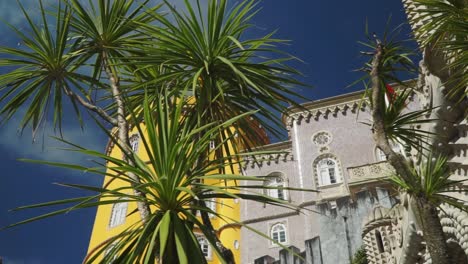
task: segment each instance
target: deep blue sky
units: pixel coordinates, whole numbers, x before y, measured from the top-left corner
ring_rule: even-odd
[[[406,21],[401,1],[359,0],[355,1],[291,0],[263,0],[260,5],[263,10],[253,19],[257,29],[250,34],[262,35],[278,28],[277,37],[292,40],[290,44],[281,48],[306,62],[293,64],[306,76],[300,80],[315,87],[304,95],[312,99],[318,99],[352,91],[343,89],[361,75],[350,71],[361,66],[363,59],[358,55],[361,47],[356,41],[364,39],[365,20],[368,19],[369,29],[378,33],[384,30],[388,17],[392,14],[392,24],[396,25]],[[15,161],[19,158],[47,159],[63,161],[87,162],[84,157],[74,156],[53,148],[58,145],[47,136],[53,135],[53,130],[47,127],[45,131],[45,142],[40,138],[36,143],[32,144],[31,135],[27,130],[21,137],[17,132],[18,121],[13,120],[0,128],[0,192],[2,199],[0,206],[0,226],[4,226],[38,214],[45,210],[35,210],[24,212],[9,212],[8,210],[22,205],[82,195],[82,193],[52,184],[56,182],[69,182],[99,185],[102,181],[96,176]],[[86,251],[94,218],[95,210],[86,210],[48,219],[0,232],[0,254],[4,259],[6,264],[43,264],[81,263]],[[93,126],[88,125],[83,133],[74,122],[66,122],[64,133],[67,139],[98,150],[103,150],[106,143],[106,137]],[[21,28],[24,24],[16,2],[3,0],[0,4],[0,18]],[[4,24],[0,24],[1,39],[0,45],[15,45],[19,42]],[[37,1],[24,1],[27,10],[34,16],[38,15],[34,5]],[[45,0],[46,4],[56,0]],[[408,30],[406,26],[406,33],[408,38]]]

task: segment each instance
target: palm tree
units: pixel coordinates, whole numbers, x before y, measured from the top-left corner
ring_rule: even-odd
[[[1,60],[0,65],[16,68],[0,78],[0,88],[6,93],[0,98],[0,102],[7,102],[0,112],[7,120],[22,107],[28,107],[21,126],[31,124],[35,132],[43,123],[49,110],[53,111],[55,126],[61,127],[63,98],[69,98],[80,121],[80,107],[87,109],[112,126],[115,132],[109,134],[111,140],[117,142],[125,155],[123,161],[130,166],[137,166],[129,145],[128,128],[131,123],[129,116],[144,99],[146,94],[150,95],[149,107],[158,105],[161,90],[167,90],[168,105],[175,105],[183,90],[190,89],[192,93],[190,103],[184,108],[197,118],[190,119],[191,128],[198,131],[196,139],[201,140],[208,132],[217,145],[215,158],[208,161],[208,151],[203,149],[195,163],[201,171],[208,163],[219,162],[214,168],[219,168],[219,173],[225,173],[226,163],[234,171],[235,165],[239,160],[238,152],[243,148],[248,150],[265,141],[264,129],[274,134],[279,134],[275,126],[281,123],[272,111],[284,111],[288,104],[296,104],[293,98],[301,97],[290,88],[302,84],[293,78],[298,72],[283,63],[294,58],[277,50],[274,46],[285,41],[272,38],[273,32],[257,39],[244,39],[245,32],[252,26],[248,23],[257,11],[254,1],[243,1],[228,11],[227,0],[210,0],[205,12],[199,2],[195,10],[188,0],[184,2],[188,13],[179,12],[166,1],[172,20],[158,13],[160,6],[149,7],[149,1],[100,0],[87,6],[76,0],[62,2],[57,9],[56,26],[52,27],[47,18],[45,9],[40,1],[43,28],[39,27],[23,9],[33,33],[29,36],[15,29],[25,45],[15,48],[6,47],[0,48],[0,52],[8,57]],[[145,179],[134,170],[126,170],[132,186],[140,215],[144,222],[150,220],[151,211],[145,188],[139,188]],[[235,119],[228,128],[221,126],[215,131],[208,130],[208,124],[226,122],[237,116],[258,109],[257,114]],[[203,221],[215,236],[205,210],[201,210]],[[199,207],[204,207],[204,200],[190,200]],[[203,184],[203,179],[197,178],[197,184]],[[218,240],[213,245],[223,247]],[[135,118],[133,125],[141,121]],[[262,130],[252,125],[263,126]],[[233,140],[236,135],[240,140]],[[206,13],[206,19],[201,15]]]
[[[415,37],[424,53],[426,64],[430,72],[441,79],[445,86],[450,89],[448,98],[452,98],[456,101],[467,94],[468,78],[467,72],[468,68],[468,50],[467,52],[468,40],[466,37],[468,34],[468,2],[465,0],[450,0],[446,1],[436,0],[403,0],[409,17],[409,21],[414,30]]]
[[[18,29],[13,28],[24,44],[19,47],[1,47],[0,52],[5,56],[0,61],[0,66],[16,67],[0,77],[0,88],[4,93],[0,100],[5,103],[0,113],[8,121],[22,106],[27,108],[21,124],[22,130],[31,123],[34,134],[52,110],[54,125],[61,129],[64,98],[68,98],[72,104],[78,120],[82,122],[80,107],[92,112],[117,130],[117,137],[124,147],[124,153],[130,154],[127,114],[129,106],[125,105],[124,97],[126,92],[122,86],[117,65],[125,61],[125,58],[138,51],[134,44],[149,38],[140,30],[142,24],[153,23],[156,19],[149,13],[157,11],[160,6],[149,8],[145,4],[149,1],[98,1],[97,6],[91,5],[88,9],[77,0],[58,2],[55,25],[49,22],[42,1],[39,1],[42,16],[41,27],[32,20],[20,4],[32,33],[28,36]],[[103,98],[91,99],[95,94],[113,102],[116,110],[110,110],[98,103]],[[139,201],[138,206],[142,219],[146,219],[150,208]],[[138,183],[138,178],[134,176],[134,182]],[[135,189],[137,195],[144,196]]]
[[[438,208],[445,203],[466,211],[463,201],[450,196],[452,188],[463,189],[459,182],[450,180],[450,171],[444,157],[441,152],[434,148],[434,138],[441,136],[433,132],[416,128],[428,124],[440,122],[440,119],[428,119],[427,115],[434,111],[438,107],[412,112],[405,111],[407,100],[410,94],[415,92],[409,89],[399,91],[395,94],[387,94],[387,84],[391,81],[398,81],[397,72],[413,68],[409,55],[401,46],[385,37],[382,42],[374,36],[373,42],[368,44],[374,51],[369,53],[372,59],[365,66],[367,73],[363,78],[368,80],[368,85],[371,89],[368,94],[371,105],[372,122],[372,131],[374,140],[378,148],[384,152],[388,161],[395,169],[396,175],[390,180],[403,195],[408,195],[415,210],[420,217],[420,221],[427,247],[433,263],[451,263],[446,240],[438,214]],[[390,146],[392,141],[401,143],[408,148],[419,152],[420,158],[419,165],[394,151]],[[386,95],[390,97],[388,104],[385,99]],[[434,149],[436,154],[434,160],[432,153]]]
[[[264,144],[266,139],[265,129],[274,135],[278,135],[277,127],[282,123],[277,114],[286,110],[287,104],[297,105],[293,99],[302,97],[292,90],[292,86],[302,84],[293,78],[298,72],[282,63],[295,58],[281,53],[274,46],[285,41],[272,38],[273,32],[259,39],[245,39],[244,35],[251,26],[250,21],[257,11],[255,1],[249,0],[241,2],[229,11],[227,0],[209,0],[206,11],[202,9],[198,0],[195,9],[189,1],[185,1],[186,14],[167,3],[171,15],[167,17],[157,16],[163,26],[147,25],[147,31],[157,39],[156,44],[152,40],[144,45],[144,56],[132,58],[144,65],[164,65],[163,70],[156,77],[143,82],[143,86],[158,84],[168,85],[176,95],[180,89],[190,89],[192,106],[187,110],[197,117],[193,126],[199,127],[211,122],[223,122],[243,113],[258,109],[257,114],[244,119],[240,119],[229,128],[214,132],[212,141],[221,146],[215,153],[218,160],[225,155],[229,157],[243,149],[249,150],[254,146]],[[131,100],[138,102],[143,95],[137,86],[137,91],[132,93]],[[206,212],[201,212],[202,218],[206,226],[211,226],[210,219]],[[230,250],[217,241],[226,257],[231,256]],[[230,167],[230,171],[235,171],[231,165],[219,164],[219,171],[223,174],[226,167]],[[199,165],[209,155],[206,151],[200,158]],[[149,75],[144,69],[142,76]],[[237,160],[231,160],[227,163],[235,163]],[[231,140],[236,134],[237,140]],[[279,58],[275,58],[278,54],[283,55]],[[207,132],[200,131],[200,136]],[[263,129],[254,128],[259,126]]]
[[[185,100],[177,100],[171,104],[168,94],[159,94],[157,101],[153,96],[152,101],[146,100],[143,105],[143,117],[132,116],[139,121],[137,127],[142,136],[142,142],[148,156],[148,161],[144,161],[136,154],[124,159],[115,158],[97,151],[88,150],[68,142],[71,151],[77,151],[102,160],[97,167],[91,168],[75,165],[42,161],[27,161],[79,170],[84,170],[130,184],[118,188],[106,187],[98,188],[91,186],[72,184],[61,184],[65,186],[90,191],[97,194],[88,196],[21,207],[17,210],[58,205],[68,205],[68,207],[11,225],[13,226],[80,209],[118,203],[124,199],[130,202],[143,201],[152,208],[146,222],[138,221],[118,235],[107,240],[97,249],[87,256],[84,263],[94,263],[100,256],[105,255],[100,263],[154,263],[155,259],[159,259],[159,263],[206,263],[193,229],[200,230],[210,243],[221,261],[227,263],[216,246],[217,237],[196,215],[197,211],[210,213],[226,221],[233,221],[240,226],[244,224],[211,210],[209,206],[201,205],[195,201],[212,198],[251,200],[298,210],[300,209],[282,200],[263,195],[263,192],[252,192],[250,188],[257,188],[262,185],[264,178],[243,176],[235,174],[213,174],[213,169],[219,164],[219,160],[206,160],[202,164],[198,163],[199,157],[208,149],[212,139],[211,134],[216,131],[228,128],[234,123],[254,113],[249,112],[222,123],[213,122],[193,130],[192,119],[198,118],[183,111],[187,107]],[[260,182],[252,186],[222,185],[205,184],[204,181],[214,179],[229,182],[238,180]],[[147,195],[143,197],[127,192],[135,188]],[[140,182],[136,184],[128,172],[138,176]],[[119,149],[124,148],[117,139],[111,138]],[[235,158],[225,156],[221,158],[226,161]],[[244,155],[266,154],[260,152]],[[200,137],[199,131],[207,131]]]
[[[115,135],[123,145],[125,155],[131,155],[128,135],[128,111],[142,102],[144,87],[155,89],[172,86],[175,94],[180,93],[181,87],[192,86],[195,100],[194,111],[198,116],[198,126],[217,120],[225,120],[253,109],[261,110],[253,119],[271,132],[277,132],[272,124],[257,117],[262,116],[276,124],[280,124],[279,119],[273,115],[272,110],[282,111],[286,107],[284,103],[295,104],[291,97],[297,95],[287,86],[301,84],[292,77],[297,72],[281,63],[292,58],[266,59],[264,54],[280,54],[273,46],[284,41],[272,38],[272,33],[258,39],[241,39],[243,35],[250,26],[249,21],[256,12],[254,1],[242,1],[231,12],[227,12],[227,0],[211,0],[208,6],[206,22],[202,17],[203,10],[197,2],[197,15],[188,0],[184,2],[189,14],[182,13],[166,3],[175,22],[159,14],[160,5],[149,7],[149,1],[120,1],[101,0],[86,6],[78,0],[69,0],[58,5],[55,26],[48,21],[45,9],[40,1],[41,23],[35,23],[23,9],[24,14],[32,31],[31,35],[24,34],[20,30],[13,28],[24,44],[19,47],[1,47],[0,51],[5,57],[0,60],[0,65],[15,68],[0,78],[0,89],[4,92],[0,102],[6,102],[0,112],[6,122],[22,107],[28,108],[21,124],[21,129],[31,124],[35,133],[52,110],[54,123],[60,130],[62,119],[63,99],[68,97],[81,123],[81,107],[93,113],[116,129]],[[239,133],[242,146],[249,148],[257,143],[262,129],[252,129],[252,121],[243,118],[233,125],[234,130],[230,129],[216,134],[222,138],[217,142],[225,142],[229,135]],[[137,203],[143,221],[150,211],[148,205]]]

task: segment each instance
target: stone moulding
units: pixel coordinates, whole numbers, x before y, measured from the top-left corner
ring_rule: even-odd
[[[352,167],[350,167],[347,169],[349,177],[348,182],[349,186],[357,185],[369,182],[370,181],[374,181],[381,178],[386,178],[394,174],[394,170],[388,162],[385,161],[381,162]]]
[[[345,116],[349,109],[352,113],[356,113],[359,107],[361,111],[365,111],[368,104],[367,102],[360,99],[350,101],[338,104],[321,107],[299,112],[291,114],[286,117],[286,126],[289,131],[295,121],[297,124],[301,124],[301,121],[304,120],[308,123],[312,120],[319,121],[320,117],[328,118],[330,114],[334,117],[337,117],[339,113]]]

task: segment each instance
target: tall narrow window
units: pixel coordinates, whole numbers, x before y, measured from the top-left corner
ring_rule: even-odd
[[[129,142],[133,152],[138,152],[139,146],[139,141],[140,139],[138,134],[137,134],[130,136]]]
[[[377,229],[375,232],[376,241],[379,252],[379,253],[383,253],[384,252],[384,248],[383,241],[381,234]]]
[[[126,221],[125,220],[127,212],[127,208],[128,204],[126,201],[121,201],[123,202],[115,203],[112,208],[110,221],[109,223],[109,227],[112,228],[122,224]]]
[[[288,199],[288,195],[287,190],[281,188],[287,187],[286,186],[285,180],[283,174],[278,172],[274,172],[276,173],[272,173],[267,176],[267,181],[265,182],[265,186],[269,187],[272,189],[267,189],[267,195],[271,197],[283,200],[287,200]]]
[[[215,143],[214,139],[213,141],[212,139],[209,143],[209,148],[210,150],[214,150],[216,146]]]
[[[212,256],[211,247],[208,242],[208,241],[205,237],[201,235],[197,235],[197,239],[201,250],[206,259],[211,260]]]
[[[338,165],[336,160],[332,158],[324,158],[320,160],[319,160],[316,165],[316,169],[318,177],[319,185],[326,185],[338,183],[342,181],[341,177],[340,176]]]
[[[217,210],[217,207],[216,198],[204,198],[205,206],[214,212],[218,211]],[[200,211],[198,209],[195,216],[200,217],[201,215]],[[208,213],[209,217],[211,218],[215,217],[215,215],[211,213]],[[210,191],[208,194],[211,193]]]
[[[271,228],[270,236],[272,240],[283,244],[287,242],[286,235],[286,228],[284,224],[280,223],[273,225]]]
[[[205,200],[205,203],[208,208],[214,212],[216,212],[216,200],[215,198],[211,198],[207,200]],[[214,214],[210,213],[209,212],[209,217],[211,218],[215,216]]]

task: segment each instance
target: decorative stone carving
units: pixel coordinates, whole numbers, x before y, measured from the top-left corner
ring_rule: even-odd
[[[325,131],[319,131],[312,136],[312,140],[315,145],[319,147],[321,147],[326,146],[330,144],[332,140],[332,136],[329,132]]]
[[[371,180],[374,180],[378,178],[382,178],[390,176],[395,172],[388,162],[380,162],[378,163],[369,164],[355,167],[349,167],[348,170],[349,179],[348,181],[350,185],[357,184],[360,182]]]
[[[291,149],[288,149],[276,154],[261,155],[249,156],[245,156],[242,165],[244,170],[248,166],[252,167],[250,168],[254,168],[257,166],[262,167],[264,164],[269,165],[273,162],[277,164],[280,162],[294,161],[294,157]]]
[[[317,122],[321,117],[326,119],[330,116],[337,117],[339,112],[340,113],[345,116],[348,110],[354,113],[359,110],[364,111],[368,108],[368,103],[360,99],[349,101],[342,103],[338,104],[304,111],[291,114],[286,117],[286,127],[288,130],[292,127],[293,121],[300,125],[302,118],[309,122],[313,119]]]

